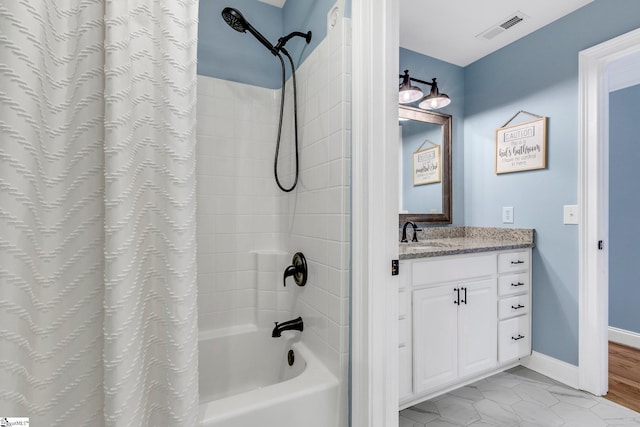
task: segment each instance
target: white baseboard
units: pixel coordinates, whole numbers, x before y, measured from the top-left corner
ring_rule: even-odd
[[[638,349],[640,349],[640,334],[633,332],[609,326],[608,333],[609,341]]]
[[[530,369],[555,380],[563,383],[573,388],[578,388],[579,380],[579,371],[577,366],[565,362],[543,354],[534,351],[531,356],[521,360],[521,364],[529,369]]]

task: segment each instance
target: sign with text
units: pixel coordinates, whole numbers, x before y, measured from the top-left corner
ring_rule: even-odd
[[[440,146],[436,144],[436,146],[426,149],[418,151],[413,153],[413,165],[414,177],[413,181],[414,186],[441,182],[442,176],[440,154]]]
[[[496,129],[495,152],[495,173],[498,174],[546,168],[546,124],[547,118],[545,117],[511,126]]]

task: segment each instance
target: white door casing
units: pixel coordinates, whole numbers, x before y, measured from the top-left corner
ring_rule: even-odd
[[[605,395],[608,389],[608,175],[609,161],[608,157],[609,113],[608,103],[609,95],[609,66],[632,55],[640,54],[640,28],[583,51],[579,52],[579,115],[578,177],[579,231],[579,387],[596,395]],[[599,250],[599,241],[604,242]]]
[[[397,114],[399,43],[399,6],[397,0],[352,0],[352,202],[351,279],[351,425],[361,427],[398,427],[398,278],[391,276],[391,259],[398,259],[398,145]]]

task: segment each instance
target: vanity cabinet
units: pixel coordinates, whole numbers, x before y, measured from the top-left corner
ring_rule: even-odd
[[[400,406],[404,408],[468,382],[513,366],[519,358],[530,354],[530,249],[513,251],[500,251],[402,260],[400,267],[400,332],[400,364],[399,368]]]
[[[458,285],[444,285],[413,291],[413,320],[414,330],[413,334],[414,354],[414,389],[416,393],[432,390],[461,376],[465,376],[494,367],[496,363],[496,348],[497,334],[495,326],[496,292],[496,278],[462,283]]]

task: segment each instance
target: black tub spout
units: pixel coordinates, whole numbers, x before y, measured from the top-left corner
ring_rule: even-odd
[[[275,326],[272,332],[272,337],[280,337],[282,331],[290,330],[294,330],[303,331],[303,321],[301,317],[281,323],[275,322]]]

